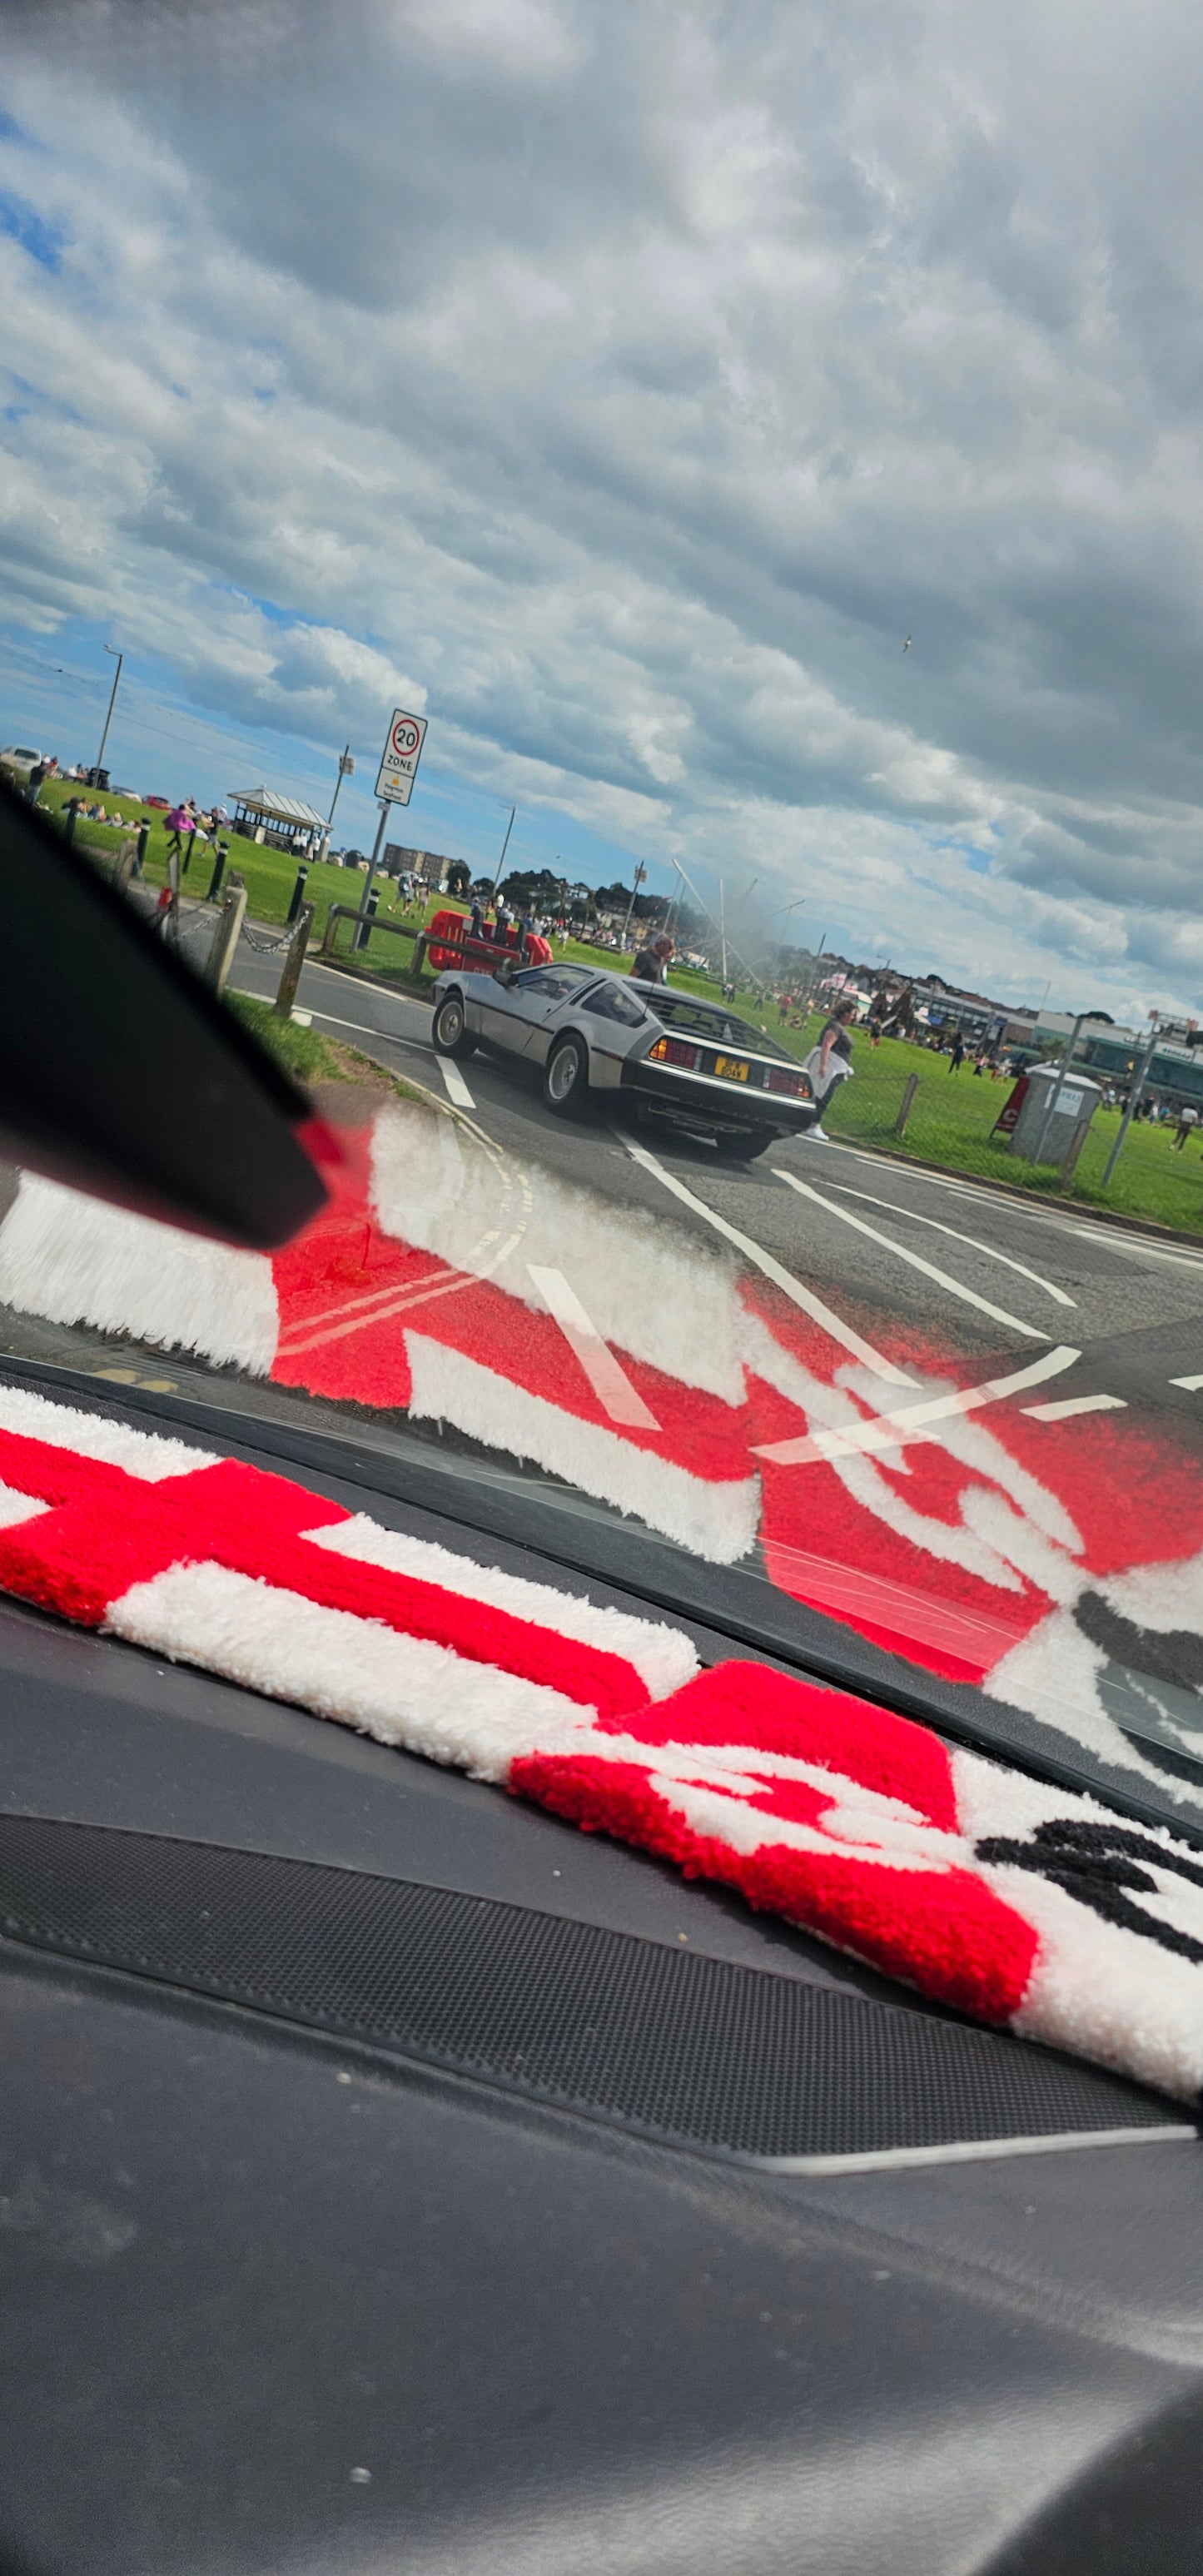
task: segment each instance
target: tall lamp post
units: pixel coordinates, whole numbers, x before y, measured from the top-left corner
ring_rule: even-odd
[[[111,647],[106,644],[103,649],[107,654],[115,656],[117,665],[95,768],[99,771],[103,763],[105,749],[123,664],[123,652]]]
[[[640,862],[634,869],[633,888],[622,933],[621,947],[624,953],[628,940],[631,919],[639,888],[647,879],[647,868]]]
[[[516,805],[511,811],[493,883],[492,893],[496,895],[516,814]]]
[[[348,743],[339,759],[338,772],[331,805],[324,836],[324,849],[328,853],[335,811],[343,777],[355,773],[355,760]]]

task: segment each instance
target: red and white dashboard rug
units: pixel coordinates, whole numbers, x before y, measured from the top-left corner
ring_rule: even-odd
[[[1077,1353],[1055,1342],[1073,1322],[1027,1274],[1023,1348],[1000,1380],[928,1328],[831,1306],[803,1276],[767,1276],[736,1248],[512,1160],[458,1113],[398,1100],[343,1136],[343,1161],[320,1217],[273,1259],[208,1243],[25,1174],[0,1227],[0,1305],[228,1365],[319,1397],[452,1426],[507,1459],[523,1458],[713,1563],[751,1565],[784,1592],[949,1681],[977,1683],[1105,1764],[1199,1814],[1203,1707],[1203,1477],[1181,1431],[1134,1408],[1050,1421],[1025,1410],[1034,1397],[1059,1393]],[[1138,1671],[1143,1699],[1117,1698],[1116,1668]],[[1157,1681],[1186,1671],[1185,1688]]]
[[[601,1830],[717,1882],[937,2000],[1195,2102],[1203,2085],[1203,1858],[1163,1829],[1136,1828],[1104,1807],[942,1742],[932,1731],[850,1696],[738,1659],[702,1671],[683,1632],[493,1568],[348,1512],[279,1476],[18,1390],[0,1387],[0,1590],[173,1659],[182,1660],[530,1798],[587,1830]]]

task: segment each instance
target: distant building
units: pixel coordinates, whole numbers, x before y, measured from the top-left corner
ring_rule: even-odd
[[[435,892],[444,892],[447,881],[447,873],[453,863],[450,858],[442,854],[386,843],[384,847],[382,864],[386,873],[394,876],[404,872],[418,876]]]

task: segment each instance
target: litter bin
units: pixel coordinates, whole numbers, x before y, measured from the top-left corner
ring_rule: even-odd
[[[1101,1087],[1075,1068],[1068,1072],[1051,1118],[1047,1115],[1061,1069],[1056,1065],[1031,1065],[1027,1077],[1027,1087],[1011,1138],[1011,1151],[1028,1159],[1060,1167],[1072,1151],[1080,1150],[1080,1137],[1089,1126],[1102,1094]]]

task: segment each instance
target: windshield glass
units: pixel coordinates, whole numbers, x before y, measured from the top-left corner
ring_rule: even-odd
[[[0,132],[9,521],[0,678],[9,777],[306,1088],[327,1143],[328,1206],[298,1240],[269,1257],[170,1232],[11,1167],[0,1174],[0,1340],[12,1364],[93,1377],[194,1418],[353,1442],[398,1480],[438,1477],[466,1526],[503,1490],[534,1544],[666,1601],[688,1596],[749,1638],[988,1740],[1036,1745],[1082,1780],[1121,1779],[1156,1811],[1203,1820],[1203,1074],[1194,848],[1193,627],[1178,587],[1195,523],[1180,384],[1150,323],[1118,194],[1133,66],[1109,62],[1112,125],[1077,132],[1086,238],[1000,49],[967,70],[965,26],[943,14],[939,117],[917,15],[899,36],[885,91],[871,36],[838,22],[821,80],[797,14],[580,8],[138,7],[11,9],[10,88]],[[1025,98],[1064,94],[1048,24],[1012,25]],[[1146,223],[1178,225],[1173,168]]]

